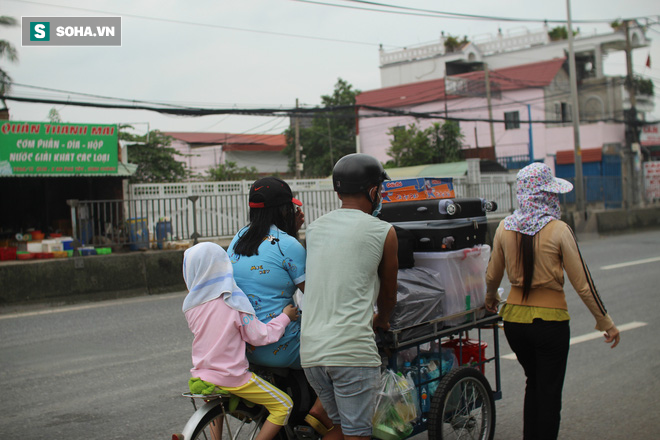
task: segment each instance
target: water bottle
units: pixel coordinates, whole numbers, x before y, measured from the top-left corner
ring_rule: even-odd
[[[428,389],[428,384],[425,383],[420,386],[420,399],[421,409],[422,413],[426,413],[430,411],[430,395]],[[424,382],[429,380],[429,369],[425,359],[421,357],[420,362],[419,375],[419,379],[420,383]]]
[[[409,361],[405,361],[407,362],[404,362],[402,373],[405,378],[412,370],[412,367],[410,362]],[[414,376],[413,379],[415,379]]]
[[[428,365],[428,379],[432,381],[428,385],[428,391],[430,396],[433,396],[439,384],[439,379],[441,371],[439,365],[439,361],[431,360]]]
[[[441,353],[441,368],[443,376],[449,373],[452,369],[457,367],[457,360],[453,350],[448,348],[442,348]]]

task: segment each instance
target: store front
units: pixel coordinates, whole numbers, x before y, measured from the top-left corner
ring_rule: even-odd
[[[71,209],[67,200],[97,200],[122,199],[124,181],[134,169],[122,156],[118,140],[118,127],[114,125],[3,121],[0,125],[0,198],[2,205],[0,212],[0,246],[8,246],[18,235],[32,232],[43,233],[46,238],[50,234],[72,235]]]

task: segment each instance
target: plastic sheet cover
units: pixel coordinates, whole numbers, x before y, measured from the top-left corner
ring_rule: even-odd
[[[422,267],[415,267],[407,269],[399,269],[398,274],[397,302],[390,320],[391,328],[397,330],[439,318],[443,316],[443,304],[446,293],[442,287],[441,274],[433,269]]]

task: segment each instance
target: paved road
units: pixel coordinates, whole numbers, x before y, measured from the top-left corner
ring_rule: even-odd
[[[51,309],[32,310],[0,314],[0,390],[0,432],[7,438],[38,439],[162,439],[181,429],[191,412],[190,403],[177,395],[187,387],[191,337],[180,308],[184,292],[175,294],[110,301]],[[623,332],[622,344],[612,351],[600,339],[579,338],[571,349],[564,399],[561,439],[655,439],[660,431],[660,420],[657,415],[660,392],[660,351],[657,344],[658,311],[660,288],[660,231],[601,238],[583,242],[581,247],[606,306],[619,326],[636,322],[647,324]],[[497,439],[507,440],[521,437],[523,381],[522,371],[516,361],[504,358],[502,362],[503,399],[497,402]],[[572,337],[592,334],[594,321],[569,286]],[[510,352],[502,334],[502,355]],[[493,383],[490,365],[487,374]]]

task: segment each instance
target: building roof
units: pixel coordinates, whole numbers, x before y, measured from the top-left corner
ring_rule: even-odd
[[[455,95],[445,95],[445,79],[439,79],[412,83],[368,91],[358,94],[355,104],[390,108],[403,107],[430,102],[459,98]],[[500,91],[544,87],[550,84],[564,64],[566,58],[556,58],[551,60],[516,66],[494,70],[490,72],[490,82],[496,84]],[[452,79],[459,78],[483,84],[485,79],[485,71],[477,71],[451,76]]]
[[[165,132],[165,134],[183,142],[190,144],[191,146],[222,145],[224,151],[282,151],[286,146],[286,139],[284,134],[275,134],[271,135],[263,134],[243,134],[221,133],[197,132]]]
[[[420,165],[404,167],[392,168],[385,169],[389,176],[393,179],[415,178],[422,177],[432,178],[457,177],[462,177],[466,175],[468,170],[468,165],[467,161],[460,161],[456,162]],[[482,159],[479,163],[481,172],[489,174],[498,173],[508,173],[509,171],[496,162]]]

